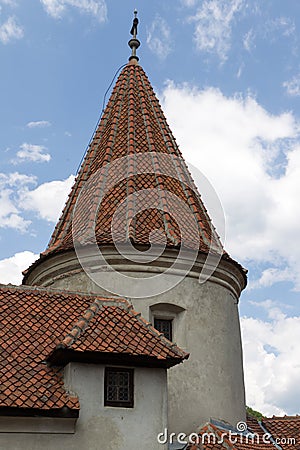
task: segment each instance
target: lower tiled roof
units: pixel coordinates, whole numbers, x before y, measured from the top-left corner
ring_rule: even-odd
[[[287,450],[291,449],[300,450],[300,416],[286,416],[284,417],[263,418],[260,422],[252,417],[247,417],[247,428],[250,435],[244,434],[229,434],[229,431],[212,423],[205,424],[200,430],[198,434],[198,438],[194,440],[194,444],[188,445],[188,450],[221,450],[225,449],[230,450]]]
[[[290,416],[266,418],[262,418],[262,426],[279,442],[282,450],[289,449],[300,450],[300,416],[298,415],[296,416]]]
[[[60,409],[67,406],[70,410],[79,409],[79,399],[69,395],[65,390],[63,382],[63,372],[61,367],[50,367],[46,360],[56,348],[73,350],[77,352],[97,352],[103,354],[118,354],[153,359],[173,366],[189,356],[170,342],[137,314],[126,300],[104,299],[97,296],[36,288],[0,286],[0,408],[27,408],[43,410]]]

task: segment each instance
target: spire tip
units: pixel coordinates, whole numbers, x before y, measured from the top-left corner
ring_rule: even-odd
[[[137,17],[137,11],[135,8],[134,12],[134,16],[132,28],[131,27],[130,34],[133,36],[128,43],[128,44],[132,51],[132,53],[129,59],[130,62],[134,58],[137,62],[139,59],[137,55],[136,56],[136,51],[139,46],[140,46],[140,42],[137,38],[137,29],[139,21]]]

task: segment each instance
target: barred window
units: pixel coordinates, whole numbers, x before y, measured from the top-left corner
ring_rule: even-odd
[[[156,328],[159,332],[163,333],[166,338],[171,341],[172,341],[172,320],[162,319],[154,318],[154,328]]]
[[[126,407],[133,407],[133,369],[119,368],[111,368],[107,367],[105,370],[105,387],[104,404],[105,406]]]

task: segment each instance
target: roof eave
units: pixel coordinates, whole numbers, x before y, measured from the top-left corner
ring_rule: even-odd
[[[65,367],[69,362],[76,362],[94,364],[101,364],[124,365],[134,367],[162,368],[167,369],[183,362],[183,360],[188,358],[190,354],[186,354],[176,357],[158,358],[153,356],[143,355],[132,355],[125,353],[119,353],[87,351],[81,352],[59,346],[48,356],[46,361],[51,366]]]
[[[52,408],[47,409],[41,408],[26,408],[15,406],[16,407],[8,406],[0,406],[0,416],[13,417],[38,417],[61,418],[75,418],[75,419],[79,417],[79,409],[72,409],[66,406],[59,408]]]
[[[66,249],[58,248],[54,250],[50,251],[46,251],[40,254],[39,258],[35,261],[23,272],[23,276],[22,285],[27,285],[28,280],[31,274],[38,265],[42,263],[46,260],[59,254],[72,253],[75,251],[73,247],[72,248]],[[242,290],[246,288],[248,282],[247,277],[248,270],[246,269],[239,263],[235,260],[226,252],[224,252],[220,259],[231,263],[239,271],[243,279],[243,283]],[[165,249],[175,250],[175,251],[180,249],[180,246],[173,246],[171,247],[169,246]],[[115,247],[114,244],[109,244],[105,243],[107,244],[103,244],[104,247]],[[199,254],[207,254],[202,251],[198,251]],[[144,247],[141,243],[136,247]]]

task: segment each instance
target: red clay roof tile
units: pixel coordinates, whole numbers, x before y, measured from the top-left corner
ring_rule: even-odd
[[[171,358],[179,360],[185,359],[188,355],[176,346],[168,341],[164,336],[132,310],[132,306],[126,301],[119,301],[100,299],[94,301],[66,335],[59,345],[60,350],[63,347],[77,351],[82,351],[107,352],[107,347],[110,347],[110,353],[118,353],[131,354],[166,359]]]
[[[262,424],[272,435],[279,443],[283,450],[288,449],[300,450],[300,416],[298,415],[296,416],[290,416],[266,418],[262,418]]]

